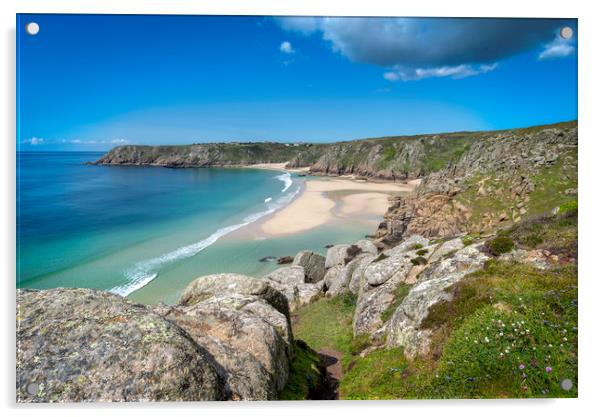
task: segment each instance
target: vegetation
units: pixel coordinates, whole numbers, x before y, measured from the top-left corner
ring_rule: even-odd
[[[414,258],[413,258],[410,260],[412,264],[416,266],[419,265],[426,265],[428,261],[427,260],[427,259],[421,256],[419,256]]]
[[[300,308],[295,315],[293,322],[293,332],[296,338],[304,341],[315,350],[326,348],[334,349],[344,353],[343,363],[351,356],[353,337],[352,324],[355,307],[355,296],[349,292],[332,298],[324,298]]]
[[[514,241],[510,237],[506,236],[498,236],[485,243],[487,248],[494,256],[498,256],[504,253],[510,252],[514,247]]]
[[[289,378],[286,385],[279,394],[279,399],[284,400],[301,400],[308,399],[312,393],[319,390],[324,382],[324,366],[319,355],[304,342],[301,340],[296,340],[293,347],[293,358]]]
[[[561,259],[556,268],[545,270],[538,269],[532,265],[494,260],[488,262],[485,268],[466,277],[449,289],[449,301],[442,301],[431,307],[422,328],[433,333],[429,354],[410,361],[405,358],[402,348],[378,349],[362,357],[356,353],[365,349],[369,339],[365,334],[353,341],[350,327],[331,329],[319,321],[313,321],[311,327],[320,327],[320,331],[347,335],[332,338],[325,333],[314,343],[329,343],[345,353],[344,374],[339,387],[341,398],[348,399],[558,397],[577,397],[577,273],[575,264]],[[549,250],[561,254],[574,254],[577,235],[577,210],[568,210],[561,214],[530,219],[503,231],[497,236],[511,239],[518,248]],[[321,317],[328,315],[333,320],[329,325],[351,323],[351,311],[342,314],[347,320],[339,320],[343,311],[342,300],[321,300]],[[412,287],[401,283],[396,293],[394,303],[381,317],[387,321]],[[564,380],[571,380],[572,387],[562,385]],[[327,311],[322,308],[327,305],[331,308]],[[351,348],[360,344],[362,349]],[[307,310],[316,309],[311,304]]]

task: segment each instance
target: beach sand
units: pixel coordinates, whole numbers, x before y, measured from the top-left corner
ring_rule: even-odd
[[[259,225],[261,232],[269,236],[280,236],[296,233],[314,228],[327,223],[337,218],[369,217],[385,215],[388,205],[388,198],[393,195],[412,191],[419,182],[415,181],[407,184],[391,183],[377,183],[337,178],[321,178],[319,179],[308,179],[305,183],[305,187],[301,195],[290,204],[277,212]]]

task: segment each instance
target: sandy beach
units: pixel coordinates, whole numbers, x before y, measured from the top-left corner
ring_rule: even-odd
[[[412,191],[419,182],[414,181],[407,184],[389,183],[377,183],[338,178],[308,179],[305,183],[305,187],[301,195],[290,204],[263,222],[260,226],[261,231],[268,236],[281,236],[300,232],[317,227],[337,218],[349,218],[371,216],[383,216],[388,206],[388,198],[392,195]]]

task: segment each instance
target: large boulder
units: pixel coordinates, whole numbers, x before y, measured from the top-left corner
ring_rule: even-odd
[[[424,353],[428,350],[430,342],[430,330],[421,328],[423,320],[427,318],[431,306],[443,300],[448,300],[452,297],[446,290],[459,281],[466,275],[481,269],[488,256],[479,250],[479,245],[471,245],[457,251],[450,258],[440,258],[425,269],[420,276],[419,281],[412,288],[393,314],[387,325],[386,334],[388,347],[403,346],[405,355],[412,358],[418,353]]]
[[[376,255],[378,254],[378,249],[374,243],[370,240],[366,239],[362,239],[362,240],[357,241],[354,245],[360,248],[362,252],[367,254]]]
[[[310,251],[302,251],[297,254],[294,259],[292,265],[295,266],[300,266],[304,268],[306,278],[306,282],[313,283],[317,283],[323,279],[326,272],[325,263],[325,257],[314,252]]]
[[[354,334],[369,333],[373,334],[383,326],[383,313],[389,309],[396,301],[396,295],[401,284],[410,285],[415,283],[418,275],[425,267],[420,261],[426,263],[437,245],[426,246],[430,241],[419,236],[412,236],[397,246],[386,251],[378,256],[369,258],[370,262],[363,264],[361,260],[357,267],[362,271],[357,284],[353,282],[353,287],[358,286],[358,298],[353,322]],[[356,281],[352,274],[351,281]]]
[[[335,297],[349,290],[350,290],[349,286],[354,273],[358,267],[362,266],[362,260],[366,258],[372,258],[372,256],[363,252],[344,266],[335,266],[328,270],[325,280],[328,289],[326,293],[326,297]]]
[[[423,236],[417,235],[412,235],[396,246],[383,252],[384,254],[389,256],[393,256],[397,254],[406,252],[421,247],[425,247],[429,245],[429,240]]]
[[[444,242],[438,246],[429,259],[432,263],[443,257],[448,256],[454,252],[464,248],[464,244],[461,238],[456,238]]]
[[[352,273],[350,281],[348,285],[349,290],[356,295],[360,292],[360,287],[365,270],[370,263],[374,261],[378,257],[375,255],[367,255],[365,256],[361,256],[351,262],[355,262],[354,269]]]
[[[195,341],[209,352],[219,367],[218,369],[226,384],[230,398],[245,400],[269,400],[277,398],[277,394],[284,386],[288,379],[290,362],[292,355],[292,334],[288,318],[263,299],[255,295],[246,295],[231,293],[215,295],[192,305],[170,307],[163,312],[164,316],[188,332]]]
[[[17,291],[17,402],[139,401],[190,401],[227,399],[227,391],[211,355],[178,326],[142,306],[117,295],[92,289],[59,289],[42,291],[24,290]]]
[[[326,254],[325,266],[327,269],[339,265],[344,265],[346,259],[348,255],[348,250],[352,245],[340,244],[339,245],[335,245],[329,248]]]
[[[192,305],[216,295],[236,293],[236,294],[256,296],[264,300],[275,308],[284,315],[289,316],[289,310],[287,298],[281,292],[277,290],[266,280],[252,278],[244,275],[229,273],[204,276],[196,279],[187,286],[183,292],[178,302],[181,305]]]
[[[323,293],[323,285],[318,283],[305,283],[306,278],[304,268],[300,266],[291,266],[277,269],[264,277],[265,280],[269,281],[269,285],[279,291],[286,296],[290,310],[293,311],[301,306],[309,303],[320,297]]]

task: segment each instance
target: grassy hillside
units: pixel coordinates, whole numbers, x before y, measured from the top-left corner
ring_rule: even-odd
[[[433,344],[428,354],[409,361],[404,355],[402,348],[385,349],[378,346],[365,350],[371,344],[366,337],[353,338],[351,323],[353,312],[353,295],[347,294],[331,299],[323,299],[300,309],[294,323],[294,334],[315,350],[328,347],[342,351],[344,375],[338,388],[342,399],[454,398],[575,397],[577,393],[577,219],[576,200],[555,215],[541,216],[500,230],[488,245],[494,248],[498,241],[510,242],[510,246],[500,249],[503,253],[513,248],[525,250],[545,250],[558,259],[557,267],[550,269],[538,269],[534,264],[517,262],[499,257],[489,261],[483,269],[466,277],[449,289],[450,299],[432,306],[422,328],[432,332]],[[465,243],[475,243],[473,237]]]

